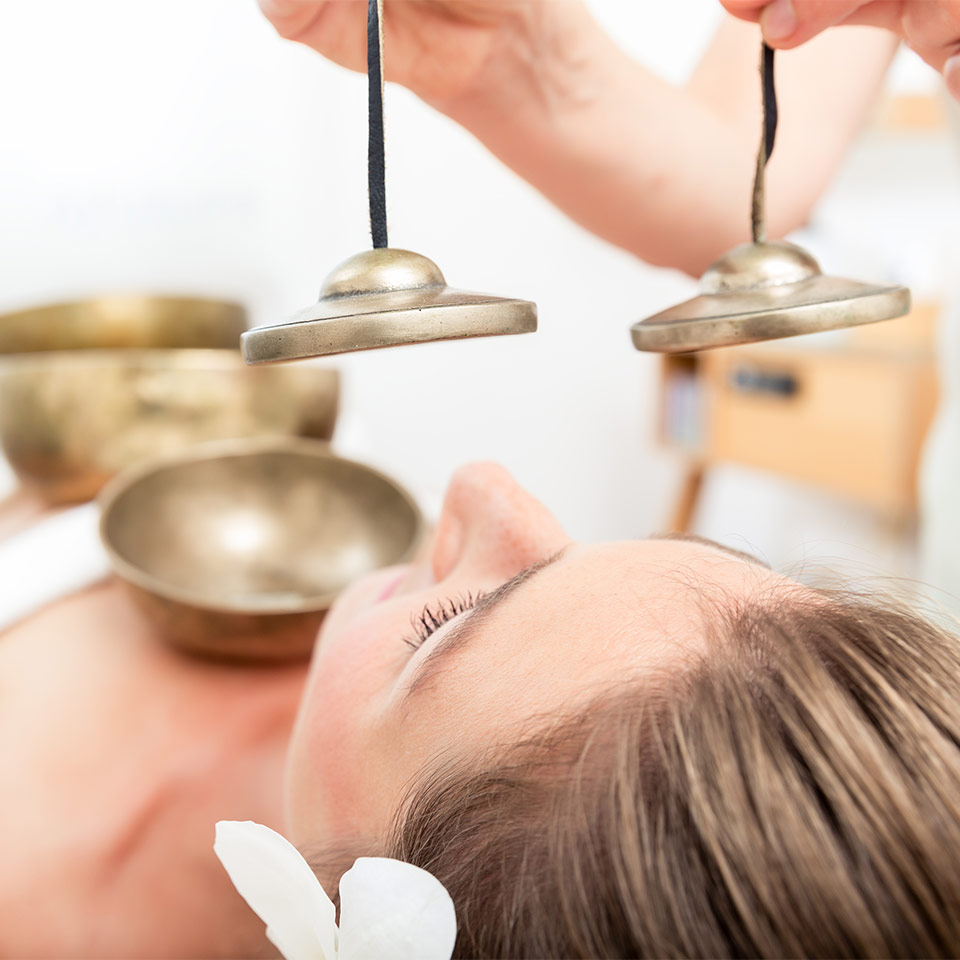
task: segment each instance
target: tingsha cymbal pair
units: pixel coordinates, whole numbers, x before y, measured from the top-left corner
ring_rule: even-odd
[[[382,42],[383,38],[382,0],[368,0],[369,157],[368,162],[371,227],[374,249],[358,254],[336,268],[323,284],[319,302],[285,322],[248,330],[242,337],[242,351],[247,363],[273,362],[429,341],[532,332],[537,328],[536,305],[530,302],[449,289],[439,268],[425,256],[387,246],[384,178]],[[643,320],[630,329],[637,350],[669,353],[688,352],[855,326],[901,316],[910,309],[910,293],[905,287],[875,285],[823,274],[815,258],[796,244],[766,240],[764,208],[765,169],[773,148],[778,120],[773,71],[774,51],[764,44],[761,61],[764,128],[757,160],[752,209],[752,242],[736,247],[717,260],[702,277],[699,296]]]

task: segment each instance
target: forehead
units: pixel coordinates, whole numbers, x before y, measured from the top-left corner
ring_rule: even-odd
[[[468,720],[472,716],[504,723],[520,721],[542,712],[567,708],[613,684],[667,669],[680,658],[698,655],[708,640],[703,596],[741,594],[757,588],[773,573],[698,542],[658,540],[571,547],[561,558],[525,582],[484,618],[469,642],[452,651],[413,702],[410,712]]]
[[[779,579],[767,569],[695,540],[646,540],[572,547],[559,562],[546,569],[515,593],[490,620],[491,643],[507,647],[507,634],[513,633],[523,649],[529,649],[531,656],[549,659],[565,650],[579,652],[597,663],[605,653],[616,664],[629,665],[635,657],[643,663],[654,647],[680,644],[687,647],[700,641],[710,603],[733,602]]]

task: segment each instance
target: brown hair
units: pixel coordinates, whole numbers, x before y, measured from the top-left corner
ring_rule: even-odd
[[[458,908],[458,957],[955,956],[960,948],[960,650],[953,636],[906,610],[847,596],[796,594],[784,600],[756,602],[719,616],[705,655],[645,684],[611,692],[571,718],[511,750],[508,759],[484,769],[453,764],[431,772],[416,786],[398,822],[387,854],[420,865],[443,881]]]

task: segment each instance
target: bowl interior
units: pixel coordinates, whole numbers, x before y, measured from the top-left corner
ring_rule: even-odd
[[[120,562],[120,574],[155,592],[201,606],[240,611],[284,612],[325,607],[345,585],[368,571],[409,558],[420,533],[420,514],[408,495],[396,483],[367,467],[326,453],[297,450],[270,450],[184,461],[156,467],[134,479],[106,504],[102,529],[105,542]]]

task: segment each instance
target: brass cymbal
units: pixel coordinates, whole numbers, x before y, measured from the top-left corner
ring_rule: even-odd
[[[738,246],[716,261],[702,276],[699,295],[631,326],[632,341],[638,350],[668,353],[690,352],[713,348],[781,338],[887,320],[906,314],[910,307],[910,291],[902,286],[874,285],[838,277],[824,276],[816,260],[802,247],[783,241],[749,243]]]
[[[631,326],[632,341],[637,350],[670,353],[689,352],[851,327],[906,315],[910,307],[910,292],[902,286],[875,285],[823,274],[815,258],[794,243],[767,241],[765,219],[765,170],[774,148],[779,113],[774,80],[774,50],[765,43],[761,43],[760,74],[763,109],[762,133],[756,161],[751,208],[752,242],[737,246],[713,263],[700,280],[700,295]]]
[[[365,251],[340,264],[325,280],[318,303],[282,323],[253,328],[240,337],[244,359],[251,365],[423,342],[534,332],[537,328],[537,308],[532,302],[461,291],[448,287],[441,271],[430,259],[410,251],[386,247]]]

